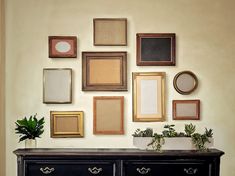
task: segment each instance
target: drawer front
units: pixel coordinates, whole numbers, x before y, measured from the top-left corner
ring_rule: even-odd
[[[89,162],[85,161],[86,162],[75,162],[67,161],[69,162],[61,161],[44,161],[40,162],[27,162],[25,166],[25,176],[102,176],[114,176],[116,175],[115,170],[116,172],[116,163],[114,162],[92,162],[94,161]]]
[[[209,176],[210,174],[210,169],[209,164],[203,163],[192,163],[186,162],[188,163],[180,162],[160,162],[162,161],[156,162],[148,162],[150,161],[143,162],[145,161],[138,162],[132,161],[134,162],[125,162],[124,165],[123,169],[124,169],[125,176]]]

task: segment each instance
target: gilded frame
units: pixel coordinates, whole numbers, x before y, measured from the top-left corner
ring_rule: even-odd
[[[165,119],[165,72],[133,72],[132,75],[132,80],[133,108],[133,121],[136,122],[145,122],[164,121]]]
[[[175,66],[175,59],[175,34],[173,33],[137,33],[136,36],[136,41],[137,47],[136,52],[137,59],[136,57],[136,62],[138,66]]]
[[[84,118],[83,111],[50,111],[50,118],[51,124],[50,122],[51,132],[51,137],[54,138],[79,138],[84,137]],[[67,122],[69,124],[66,124],[66,120]],[[60,128],[64,128],[64,130],[62,129]],[[71,126],[72,124],[73,126],[73,127]],[[60,124],[61,122],[61,126]]]
[[[172,112],[173,120],[200,120],[200,100],[173,100],[172,103]],[[181,108],[180,106],[181,104]]]
[[[82,90],[85,91],[127,91],[127,52],[82,52]]]
[[[116,135],[120,135],[124,134],[124,96],[97,96],[93,97],[93,133],[95,134]]]
[[[77,37],[75,36],[50,36],[48,37],[49,53],[49,58],[76,58],[77,56]]]
[[[46,104],[67,104],[72,103],[72,69],[70,68],[44,68],[43,71],[43,103]],[[60,89],[57,88],[60,87]]]
[[[127,44],[127,19],[125,18],[94,18],[93,21],[93,38],[94,46],[126,46]]]

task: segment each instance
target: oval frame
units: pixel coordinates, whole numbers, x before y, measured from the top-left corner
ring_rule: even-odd
[[[176,91],[181,94],[186,95],[191,94],[198,86],[198,80],[196,76],[193,72],[189,71],[184,71],[177,73],[174,78],[173,83],[173,85]],[[177,81],[180,76],[184,74],[187,74],[191,76],[194,80],[194,86],[188,91],[184,91],[179,88],[177,84]]]

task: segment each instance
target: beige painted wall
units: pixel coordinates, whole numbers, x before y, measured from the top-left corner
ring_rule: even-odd
[[[4,19],[4,1],[2,0],[0,0],[0,162],[0,176],[5,176],[5,101],[5,95],[4,91],[5,85],[5,65],[4,46],[4,26],[5,28]]]
[[[235,130],[234,126],[235,122],[235,96],[234,92],[235,82],[233,77],[235,73],[235,64],[234,53],[235,43],[234,0],[156,0],[101,0],[97,1],[91,0],[72,0],[68,1],[60,0],[7,0],[6,17],[7,38],[6,51],[6,114],[7,176],[16,176],[16,158],[11,151],[19,147],[24,147],[24,143],[18,143],[18,138],[14,133],[14,122],[19,118],[36,113],[40,116],[46,116],[45,132],[38,142],[38,147],[133,147],[131,135],[136,128],[152,127],[160,131],[165,123],[173,123],[177,125],[177,129],[182,130],[185,123],[190,121],[172,121],[171,103],[172,99],[201,99],[201,121],[194,122],[200,131],[206,127],[214,129],[215,147],[227,153],[222,157],[221,168],[221,176],[228,176],[235,175]],[[128,51],[128,92],[81,92],[81,51],[105,51]],[[167,76],[166,85],[167,121],[154,123],[132,123],[132,108],[131,73],[135,71],[165,71]],[[137,32],[149,33],[174,32],[177,36],[177,65],[173,67],[137,67],[135,61],[136,57],[135,42],[135,36]],[[99,95],[125,95],[125,135],[115,136],[100,136],[92,134],[92,97]],[[49,67],[69,67],[73,69],[74,79],[73,103],[66,105],[46,105],[42,103],[42,69]],[[93,47],[92,19],[98,17],[124,17],[128,19],[128,47]],[[85,114],[85,137],[81,139],[50,139],[50,133],[49,114],[50,110],[83,110]],[[49,35],[76,35],[78,39],[78,59],[49,59],[47,40]],[[199,78],[199,87],[193,94],[185,96],[179,95],[172,86],[172,81],[175,74],[183,70],[192,70]]]

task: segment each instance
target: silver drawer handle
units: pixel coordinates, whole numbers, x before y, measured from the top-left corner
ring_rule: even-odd
[[[198,171],[198,169],[197,168],[193,169],[194,168],[187,168],[189,169],[184,168],[184,172],[189,175],[193,175],[197,173]]]
[[[44,168],[40,168],[40,171],[44,174],[49,174],[53,172],[54,171],[56,170],[53,168],[46,167]]]
[[[141,174],[144,175],[150,172],[152,170],[149,168],[142,167],[141,169],[139,168],[135,169]]]
[[[100,173],[103,169],[101,168],[94,167],[92,168],[88,168],[88,171],[94,175],[96,175]]]

